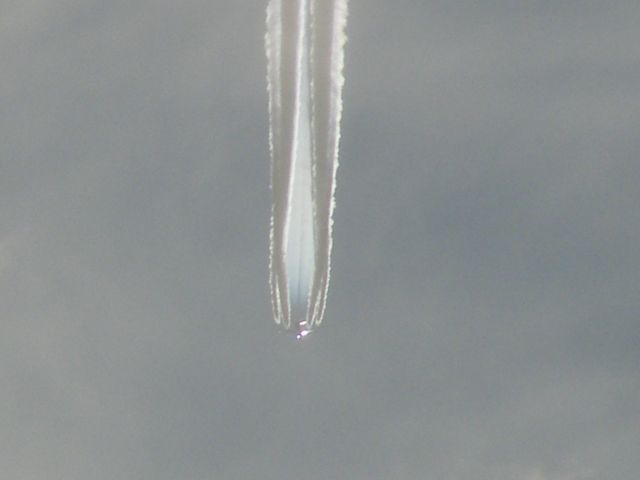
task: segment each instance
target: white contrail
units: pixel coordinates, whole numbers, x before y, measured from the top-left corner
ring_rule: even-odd
[[[270,285],[275,322],[301,338],[322,322],[329,279],[331,246],[332,214],[334,203],[335,176],[338,163],[339,132],[342,103],[343,70],[347,0],[270,0],[267,10],[266,50],[268,62],[268,82],[270,117],[272,212],[270,239]]]

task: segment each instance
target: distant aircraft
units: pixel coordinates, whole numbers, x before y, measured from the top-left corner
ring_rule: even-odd
[[[270,282],[273,311],[276,323],[300,339],[307,335],[321,322],[324,313],[329,279],[332,238],[332,218],[341,119],[344,52],[347,0],[270,0],[267,10],[266,50],[268,62],[268,89],[269,93],[272,205],[270,241]]]

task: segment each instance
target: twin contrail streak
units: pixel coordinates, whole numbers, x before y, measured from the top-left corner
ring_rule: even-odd
[[[347,0],[270,0],[267,10],[266,48],[268,63],[268,82],[270,117],[272,212],[270,239],[270,283],[275,322],[301,338],[321,323],[325,308],[330,269],[332,219],[342,104],[343,69]]]

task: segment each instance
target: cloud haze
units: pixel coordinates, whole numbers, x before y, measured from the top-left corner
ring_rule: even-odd
[[[265,2],[129,2],[5,0],[0,21],[1,98],[0,124],[0,468],[12,479],[280,479],[629,480],[639,472],[640,414],[640,189],[640,39],[638,2],[539,2],[526,6],[497,2],[351,1],[331,287],[323,326],[304,344],[293,342],[272,324],[268,290],[269,153],[263,40]]]

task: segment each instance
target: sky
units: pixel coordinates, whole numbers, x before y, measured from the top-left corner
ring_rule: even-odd
[[[636,1],[480,2],[350,0],[344,105],[331,280],[324,324],[302,343],[279,331],[271,318],[268,283],[269,163],[264,25],[266,2],[135,0],[3,0],[0,4],[0,389],[0,471],[15,480],[225,480],[229,479],[628,480],[640,472],[640,187],[640,7]]]

